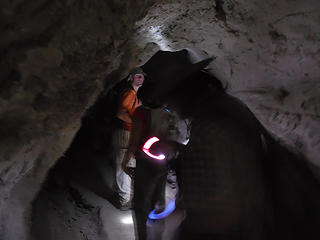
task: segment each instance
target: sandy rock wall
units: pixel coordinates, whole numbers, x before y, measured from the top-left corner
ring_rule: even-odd
[[[94,101],[104,85],[113,83],[104,81],[105,77],[114,70],[121,72],[121,58],[125,57],[127,63],[131,58],[125,44],[130,34],[134,22],[141,17],[153,1],[105,1],[101,0],[69,1],[47,1],[43,0],[29,1],[17,0],[15,1],[0,1],[0,77],[0,233],[0,239],[23,239],[27,236],[30,204],[38,191],[46,175],[48,170],[67,149],[80,126],[81,118],[86,110]],[[124,68],[129,67],[123,64]]]
[[[307,157],[315,165],[320,166],[320,81],[320,20],[319,16],[320,8],[320,2],[315,0],[300,1],[290,0],[271,1],[227,0],[206,1],[182,0],[178,1],[164,0],[154,5],[145,18],[137,23],[134,41],[148,52],[155,52],[159,49],[166,50],[177,50],[183,48],[195,49],[203,55],[217,57],[209,66],[212,71],[228,88],[228,92],[244,101],[256,115],[265,127],[290,146]]]

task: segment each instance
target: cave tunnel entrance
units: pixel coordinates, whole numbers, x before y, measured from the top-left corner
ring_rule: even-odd
[[[116,204],[113,200],[115,193],[113,189],[115,174],[113,156],[114,152],[112,148],[112,135],[116,126],[113,114],[115,99],[114,93],[122,86],[126,79],[124,79],[112,87],[103,91],[98,98],[96,102],[86,113],[82,119],[82,124],[72,143],[64,155],[58,160],[56,164],[49,172],[41,190],[33,204],[31,235],[33,239],[96,239],[132,239],[134,235],[131,211],[121,211],[115,208]],[[111,78],[115,75],[111,74]]]
[[[320,198],[319,182],[312,174],[304,158],[294,154],[287,148],[274,139],[260,123],[246,105],[237,99],[226,93],[221,84],[215,77],[206,71],[199,71],[185,79],[179,79],[176,74],[171,79],[158,63],[146,72],[151,73],[153,68],[158,70],[157,75],[169,77],[160,79],[166,82],[154,81],[143,85],[145,96],[166,96],[165,89],[169,86],[174,89],[170,96],[183,102],[186,112],[192,120],[192,128],[189,142],[183,156],[183,184],[188,187],[183,189],[183,201],[190,201],[188,219],[184,223],[182,239],[198,239],[193,237],[205,236],[200,239],[211,239],[215,236],[223,236],[219,239],[261,239],[284,239],[286,235],[293,239],[300,239],[304,237],[318,236],[318,224],[320,217],[320,210],[317,203]],[[33,239],[122,239],[132,239],[134,234],[131,211],[120,211],[112,205],[113,163],[111,138],[114,128],[111,111],[105,111],[114,107],[112,92],[127,80],[125,78],[110,90],[105,90],[93,106],[82,119],[82,126],[67,152],[50,172],[40,193],[33,205],[32,226]],[[182,81],[178,88],[174,83],[177,79]],[[160,226],[154,228],[155,232],[163,230]],[[177,56],[184,56],[185,52],[177,52]],[[163,64],[171,66],[165,57]],[[195,79],[206,84],[195,84]],[[193,235],[189,238],[190,230]]]
[[[115,152],[113,148],[112,137],[119,125],[119,121],[115,117],[118,98],[123,89],[128,86],[128,76],[118,82],[119,76],[117,70],[109,75],[107,82],[116,82],[112,87],[106,87],[102,92],[92,107],[87,111],[82,119],[82,124],[72,143],[66,152],[49,172],[41,190],[33,204],[31,233],[32,239],[68,239],[73,238],[78,239],[94,237],[96,239],[107,237],[107,239],[134,239],[133,221],[131,211],[119,211],[114,187],[115,177]],[[182,132],[187,135],[189,121],[179,119],[177,115],[169,113],[166,119],[172,131]],[[174,171],[169,171],[167,186],[167,198],[174,198],[177,189],[176,177]],[[152,231],[161,231],[161,227],[154,226]]]

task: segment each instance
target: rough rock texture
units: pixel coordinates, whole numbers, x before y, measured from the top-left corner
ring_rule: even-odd
[[[0,170],[0,239],[24,239],[26,235],[29,216],[30,203],[34,198],[48,170],[67,149],[73,137],[79,128],[81,118],[87,107],[91,105],[103,87],[103,79],[113,70],[121,71],[120,63],[123,56],[130,62],[130,53],[126,49],[125,43],[130,35],[133,24],[145,11],[152,1],[104,1],[100,0],[70,1],[47,1],[43,0],[29,1],[2,1],[0,13],[0,64]]]
[[[30,204],[37,193],[49,169],[67,149],[80,125],[80,121],[87,107],[91,105],[104,86],[108,87],[128,71],[130,67],[143,63],[158,50],[175,50],[186,48],[198,50],[197,55],[215,56],[216,60],[210,66],[213,73],[228,86],[228,91],[245,102],[267,128],[289,145],[306,156],[315,166],[320,166],[320,97],[319,93],[320,61],[320,2],[316,0],[299,1],[295,0],[215,0],[159,0],[136,26],[136,34],[130,36],[134,22],[144,16],[147,10],[155,0],[125,1],[102,0],[64,1],[59,0],[51,1],[40,0],[30,1],[1,1],[0,20],[0,163],[0,239],[25,239],[28,229]]]
[[[72,185],[62,189],[43,189],[40,195],[34,203],[33,220],[31,240],[46,239],[50,240],[59,239],[63,240],[76,239],[93,239],[97,240],[114,239],[132,239],[134,235],[133,224],[120,224],[124,220],[130,221],[132,212],[128,211],[120,212],[104,199],[76,184],[70,184]]]
[[[320,87],[319,83],[320,73],[320,20],[319,16],[320,6],[319,1],[313,0],[301,1],[287,0],[275,1],[218,0],[214,1],[201,0],[197,1],[188,0],[174,1],[169,0],[157,2],[148,13],[144,19],[138,22],[136,26],[137,32],[134,39],[136,44],[147,51],[147,57],[158,50],[178,50],[184,48],[189,48],[197,50],[197,54],[217,57],[209,67],[215,75],[228,86],[228,92],[244,101],[269,130],[293,148],[302,153],[315,165],[320,166]]]

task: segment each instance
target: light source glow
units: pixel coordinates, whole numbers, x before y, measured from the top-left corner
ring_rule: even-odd
[[[156,137],[151,137],[153,138],[148,139],[143,146],[142,151],[148,155],[149,156],[155,159],[159,160],[163,160],[165,159],[165,155],[163,154],[157,155],[151,154],[149,150],[153,143],[154,144],[156,141],[157,143],[160,139]]]
[[[169,46],[167,39],[163,36],[162,31],[162,26],[150,26],[149,29],[149,33],[153,41],[158,44],[161,50],[166,51],[172,51],[172,50]]]
[[[133,224],[133,221],[132,216],[126,216],[121,218],[121,222],[124,224]]]
[[[175,200],[173,200],[168,203],[170,204],[168,204],[163,212],[157,214],[156,215],[155,210],[153,210],[149,213],[148,217],[150,218],[148,219],[153,219],[153,220],[157,219],[161,219],[166,217],[172,213],[175,209]]]

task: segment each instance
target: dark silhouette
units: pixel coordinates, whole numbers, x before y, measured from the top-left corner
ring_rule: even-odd
[[[272,137],[251,112],[241,101],[227,94],[218,79],[205,70],[200,70],[210,63],[211,59],[206,60],[195,65],[188,61],[188,54],[186,50],[175,52],[158,51],[143,67],[148,77],[140,91],[142,102],[157,101],[161,104],[166,104],[183,116],[192,119],[190,141],[181,155],[178,164],[178,177],[180,181],[183,201],[177,204],[186,209],[187,215],[182,227],[180,239],[213,239],[217,240],[236,239],[256,240],[287,239],[319,239],[320,235],[318,228],[320,221],[320,185],[312,174],[306,161],[300,156],[295,155]]]

